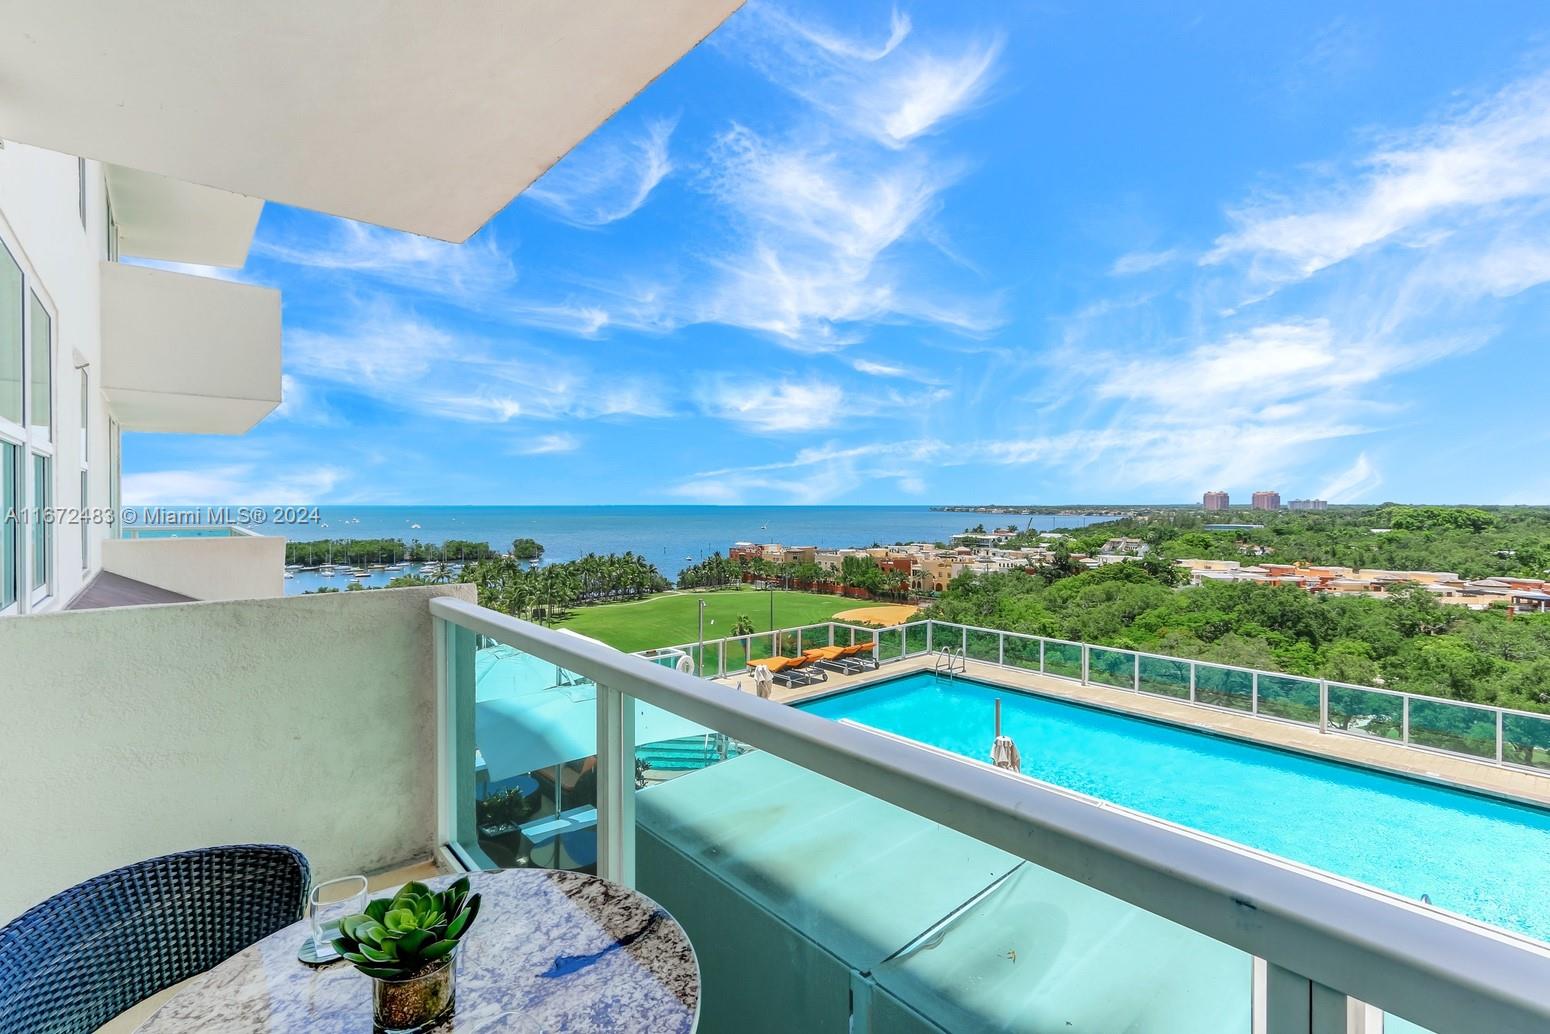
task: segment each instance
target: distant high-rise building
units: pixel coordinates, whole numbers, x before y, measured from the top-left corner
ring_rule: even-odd
[[[1224,491],[1206,491],[1203,497],[1203,506],[1206,511],[1224,511],[1229,509],[1230,502],[1228,493]]]
[[[1321,511],[1327,509],[1327,501],[1320,499],[1296,499],[1288,502],[1287,507],[1291,510],[1316,510]]]
[[[1253,494],[1252,501],[1252,508],[1256,510],[1274,511],[1280,509],[1281,503],[1279,493],[1275,491],[1258,491]]]

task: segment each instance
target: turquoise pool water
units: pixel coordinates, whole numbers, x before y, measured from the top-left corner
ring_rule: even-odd
[[[993,737],[993,701],[1001,698],[1003,728],[1019,745],[1024,774],[1415,899],[1427,894],[1434,905],[1550,942],[1550,811],[1423,782],[1035,696],[967,679],[940,679],[932,673],[918,673],[803,705],[804,710],[832,719],[845,718],[968,756],[987,760]]]

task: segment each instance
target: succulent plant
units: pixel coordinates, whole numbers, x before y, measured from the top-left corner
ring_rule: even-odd
[[[413,977],[453,951],[478,914],[480,894],[470,894],[469,880],[463,877],[439,893],[418,882],[408,882],[391,898],[371,900],[364,913],[345,917],[340,923],[339,935],[332,943],[337,951],[366,975],[391,981]]]

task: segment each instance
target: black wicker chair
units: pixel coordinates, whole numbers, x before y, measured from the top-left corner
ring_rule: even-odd
[[[177,853],[144,861],[92,878],[37,905],[0,930],[0,1034],[72,1034],[90,1032],[129,1007],[159,991],[206,970],[271,933],[301,919],[310,876],[307,858],[293,848],[271,845],[233,845]]]

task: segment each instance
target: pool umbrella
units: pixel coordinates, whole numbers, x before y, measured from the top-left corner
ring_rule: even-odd
[[[992,764],[996,767],[1020,772],[1021,764],[1019,752],[1011,737],[1002,735],[1001,724],[1001,702],[999,698],[995,700],[995,735],[991,755]]]

